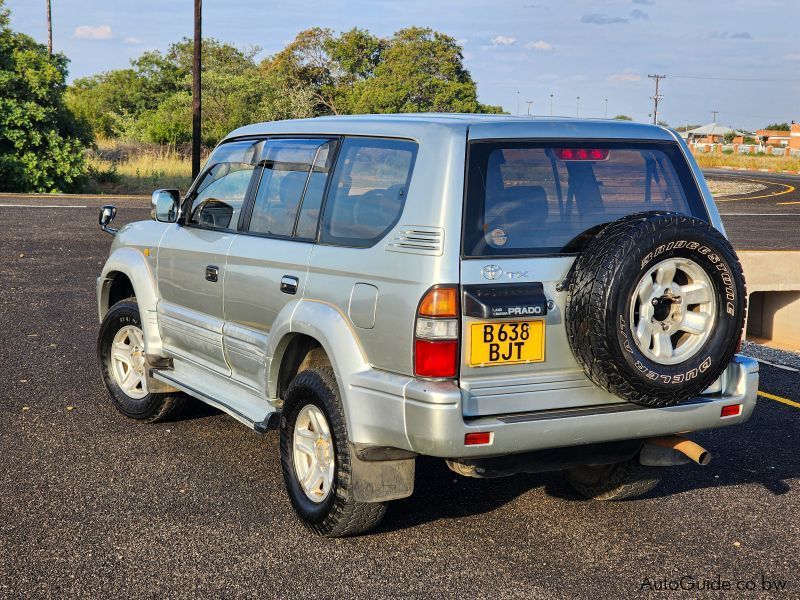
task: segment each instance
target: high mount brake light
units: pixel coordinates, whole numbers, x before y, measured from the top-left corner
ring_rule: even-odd
[[[421,377],[442,378],[455,378],[458,370],[460,324],[458,318],[459,312],[458,289],[454,286],[437,286],[428,290],[420,302],[415,322],[414,365],[414,374]]]
[[[588,148],[558,148],[554,150],[556,155],[560,160],[567,161],[600,161],[605,160],[609,157],[610,151],[609,149]]]

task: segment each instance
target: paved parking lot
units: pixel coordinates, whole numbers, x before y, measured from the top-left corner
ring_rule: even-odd
[[[182,421],[147,426],[128,421],[112,408],[100,381],[95,356],[95,280],[112,240],[96,228],[98,199],[72,198],[52,199],[0,198],[0,474],[0,596],[162,596],[451,597],[600,598],[635,594],[687,576],[724,582],[756,591],[740,592],[746,597],[771,595],[763,589],[784,580],[784,597],[800,597],[800,372],[762,365],[762,397],[750,423],[694,436],[715,455],[710,466],[673,468],[660,488],[640,501],[608,504],[580,501],[555,473],[484,481],[459,478],[437,460],[419,459],[416,494],[393,504],[378,531],[361,538],[330,541],[310,536],[296,521],[283,490],[276,432],[259,438],[226,415],[198,404]],[[775,198],[720,204],[738,247],[771,239],[800,249],[796,224],[791,239],[769,233],[762,218],[745,218],[745,213],[774,211]],[[144,200],[120,200],[118,222],[148,218]],[[800,223],[800,205],[783,205],[779,211],[795,215]]]

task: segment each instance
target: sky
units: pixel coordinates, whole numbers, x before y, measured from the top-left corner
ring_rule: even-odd
[[[427,26],[451,35],[463,46],[465,63],[477,83],[481,102],[500,105],[512,114],[550,115],[557,115],[599,117],[626,114],[642,122],[652,118],[654,83],[649,74],[667,75],[660,83],[659,117],[673,126],[711,123],[716,110],[718,123],[753,130],[769,123],[800,120],[800,0],[482,0],[308,0],[304,1],[204,0],[203,34],[240,46],[259,46],[264,57],[281,49],[301,30],[317,25],[343,31],[356,26],[385,37],[406,26]],[[192,0],[53,0],[54,48],[70,57],[70,79],[128,66],[130,59],[147,50],[162,49],[193,32]],[[45,0],[6,0],[13,28],[46,42]]]

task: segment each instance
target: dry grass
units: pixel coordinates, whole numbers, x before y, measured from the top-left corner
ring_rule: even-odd
[[[175,188],[185,191],[191,183],[191,163],[189,158],[172,148],[153,145],[132,144],[108,140],[99,140],[96,149],[88,153],[89,179],[85,191],[89,193],[118,194],[149,194],[154,190],[160,188]]]
[[[695,158],[701,168],[714,168],[727,167],[742,168],[750,170],[754,170],[767,169],[771,171],[784,171],[784,170],[796,172],[800,171],[800,158],[795,157],[763,155],[765,156],[729,154],[694,153]]]

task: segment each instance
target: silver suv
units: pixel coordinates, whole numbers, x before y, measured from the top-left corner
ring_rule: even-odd
[[[115,208],[102,209],[99,224],[116,238],[97,285],[100,325],[98,352],[103,377],[115,407],[131,418],[152,422],[174,416],[190,396],[220,408],[258,433],[278,428],[285,485],[297,514],[312,531],[329,536],[357,535],[374,527],[385,513],[385,502],[412,494],[417,455],[441,456],[456,473],[477,478],[561,469],[579,494],[610,501],[642,495],[656,485],[665,466],[708,461],[709,452],[678,434],[745,422],[754,410],[758,380],[757,363],[738,354],[747,298],[742,273],[706,184],[687,147],[675,133],[662,127],[620,122],[476,115],[419,114],[320,118],[249,125],[233,132],[215,149],[185,198],[173,189],[153,193],[152,220],[111,229]]]

